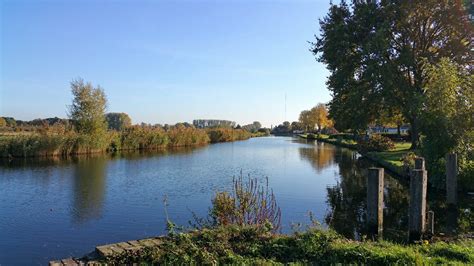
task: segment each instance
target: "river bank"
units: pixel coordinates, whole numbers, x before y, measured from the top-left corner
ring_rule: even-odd
[[[24,134],[20,133],[16,134],[0,135],[0,158],[20,158],[35,157],[64,156],[84,154],[103,153],[130,150],[163,150],[168,148],[201,146],[213,143],[226,142],[244,140],[254,137],[264,136],[265,134],[257,132],[253,133],[240,129],[228,129],[224,128],[208,129],[201,129],[182,127],[174,128],[169,130],[144,128],[140,127],[132,127],[120,132],[114,131],[109,131],[105,135],[98,137],[89,136],[72,131],[62,132],[47,132]]]
[[[405,142],[395,143],[395,148],[389,151],[379,152],[369,152],[362,154],[367,158],[382,166],[402,178],[407,178],[408,174],[406,170],[403,166],[403,157],[410,152],[410,144]],[[304,139],[315,140],[347,148],[358,151],[358,145],[356,141],[351,140],[331,138],[331,136],[327,135],[321,135],[299,134],[298,136]]]
[[[347,264],[375,264],[379,265],[400,264],[420,265],[425,264],[443,264],[472,265],[474,261],[474,241],[469,239],[459,240],[452,240],[448,243],[441,241],[436,241],[407,245],[381,241],[377,242],[348,240],[332,231],[314,227],[305,231],[288,235],[272,234],[266,227],[229,225],[177,233],[172,233],[166,236],[129,241],[95,247],[95,251],[81,258],[73,258],[51,261],[49,265],[56,266],[67,264],[78,265],[82,263],[89,263],[130,265],[134,263],[159,264],[278,264],[298,263],[305,264],[311,263],[326,264],[342,263]]]

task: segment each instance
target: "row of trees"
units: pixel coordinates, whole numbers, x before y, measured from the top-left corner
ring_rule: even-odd
[[[456,68],[459,75],[471,75],[473,59],[473,41],[472,25],[461,1],[439,0],[416,0],[358,1],[354,0],[350,5],[343,1],[338,5],[331,5],[328,15],[320,21],[321,33],[313,44],[313,53],[319,61],[325,63],[330,72],[327,84],[334,97],[329,104],[329,111],[337,129],[364,130],[368,124],[379,118],[382,112],[399,114],[411,125],[412,148],[419,148],[420,140],[422,114],[427,108],[428,91],[431,86],[428,68],[437,66],[443,58],[449,58],[449,64]],[[465,83],[462,88],[450,91],[451,94],[471,91]]]
[[[320,103],[316,105],[316,106],[309,110],[305,110],[300,113],[299,117],[299,121],[304,131],[310,131],[316,129],[320,131],[324,128],[328,127],[332,127],[333,123],[328,117],[328,112],[327,108],[325,104]]]

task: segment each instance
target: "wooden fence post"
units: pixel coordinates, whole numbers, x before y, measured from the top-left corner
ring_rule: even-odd
[[[422,157],[416,157],[415,160],[415,165],[414,169],[418,169],[425,170],[425,159]]]
[[[447,204],[449,205],[456,205],[457,203],[457,155],[453,153],[451,153],[446,155],[446,182]]]
[[[427,174],[426,170],[419,169],[415,169],[411,171],[410,180],[410,189],[409,224],[409,241],[413,242],[421,239],[422,236],[425,231],[426,213],[426,204],[427,182]]]
[[[431,235],[432,237],[434,234],[434,212],[432,211],[428,211],[428,217],[427,221],[428,227],[428,231]]]
[[[381,239],[383,232],[383,205],[384,183],[384,168],[368,168],[367,189],[367,227],[369,236],[373,238],[377,238]]]

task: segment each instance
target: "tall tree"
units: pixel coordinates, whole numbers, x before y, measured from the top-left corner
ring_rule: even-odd
[[[458,156],[458,161],[461,174],[464,172],[464,168],[470,164],[471,171],[474,170],[472,165],[474,158],[474,75],[467,72],[465,69],[454,63],[449,58],[445,58],[435,65],[427,65],[424,73],[427,77],[426,92],[426,99],[421,117],[421,127],[425,136],[422,143],[422,151],[423,155],[427,160],[431,179],[437,180],[439,184],[443,184],[444,176],[444,156],[449,152],[455,152]]]
[[[473,42],[472,25],[460,0],[404,0],[364,1],[354,0],[351,7],[343,1],[338,5],[332,5],[327,16],[321,22],[321,34],[317,38],[312,50],[318,60],[326,64],[331,73],[327,83],[333,94],[333,100],[329,103],[331,117],[335,118],[335,123],[338,128],[362,129],[377,118],[381,109],[392,106],[400,111],[411,126],[412,148],[418,148],[420,137],[420,113],[425,100],[426,77],[423,73],[424,63],[436,63],[443,57],[449,57],[462,66],[472,68],[473,56]]]
[[[332,122],[328,117],[328,112],[327,108],[325,104],[320,103],[316,105],[316,106],[309,110],[305,110],[301,112],[299,117],[299,121],[305,130],[312,130],[316,127],[317,127],[319,131],[326,127],[331,126],[332,126]]]
[[[331,126],[332,124],[331,120],[328,117],[328,111],[325,104],[320,103],[314,107],[310,110],[311,116],[312,116],[316,126],[318,127],[318,131],[320,131],[324,128],[328,126]]]
[[[78,79],[71,82],[71,90],[74,97],[72,103],[69,107],[69,116],[78,132],[87,135],[98,137],[102,136],[106,133],[107,127],[107,123],[105,119],[105,113],[107,104],[107,100],[103,89],[99,86],[95,87],[90,83],[85,83],[83,79]]]
[[[131,118],[125,113],[108,113],[106,114],[106,118],[107,124],[109,129],[120,131],[130,126],[131,126]]]

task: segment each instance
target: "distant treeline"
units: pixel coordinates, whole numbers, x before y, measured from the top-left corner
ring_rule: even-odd
[[[68,119],[52,118],[24,121],[16,120],[11,117],[0,117],[0,157],[65,156],[69,155],[117,151],[124,150],[149,150],[202,145],[210,143],[244,140],[254,136],[268,135],[269,131],[262,129],[259,122],[255,122],[247,129],[233,128],[233,124],[223,123],[224,127],[220,127],[219,123],[210,128],[200,128],[188,123],[180,123],[173,125],[152,125],[143,123],[132,126],[131,118],[125,113],[106,113],[107,105],[107,98],[103,89],[81,79],[71,81],[71,90],[73,97],[72,104],[68,106]],[[206,123],[202,127],[209,127]]]

